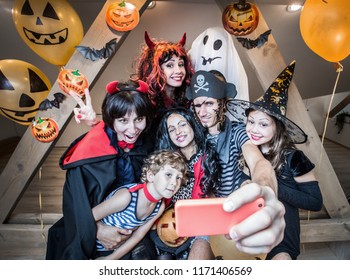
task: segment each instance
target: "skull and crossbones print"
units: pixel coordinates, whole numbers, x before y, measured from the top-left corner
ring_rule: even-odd
[[[195,93],[197,93],[200,89],[204,90],[208,92],[209,91],[209,87],[205,87],[209,85],[209,83],[205,81],[205,79],[204,75],[198,75],[196,79],[197,84],[194,84],[195,89],[196,87]]]

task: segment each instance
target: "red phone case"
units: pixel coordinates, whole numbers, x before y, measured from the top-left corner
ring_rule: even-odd
[[[244,205],[238,209],[232,212],[225,212],[223,209],[223,203],[227,198],[206,198],[204,199],[196,199],[180,200],[175,203],[175,212],[176,232],[180,237],[187,236],[199,236],[227,234],[229,233],[231,227],[245,219],[263,207],[264,207],[264,199],[260,198]]]

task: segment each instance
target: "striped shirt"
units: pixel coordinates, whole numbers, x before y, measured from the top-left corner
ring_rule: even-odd
[[[218,154],[221,167],[221,172],[220,177],[221,183],[221,187],[217,192],[216,190],[215,196],[220,197],[226,197],[232,193],[235,190],[239,188],[239,184],[242,173],[239,162],[239,158],[242,153],[242,147],[245,142],[249,140],[245,129],[245,125],[241,123],[236,122],[232,122],[228,119],[226,119],[224,125],[224,129],[217,135],[212,135],[208,134],[207,137],[208,141],[212,142],[216,148]]]
[[[129,205],[124,209],[122,211],[111,214],[102,219],[101,222],[107,225],[115,226],[120,228],[127,229],[133,229],[140,226],[144,225],[147,221],[151,220],[155,216],[156,216],[162,203],[162,200],[159,201],[150,215],[142,219],[138,219],[136,215],[136,210],[139,191],[130,191],[131,199]],[[118,188],[109,194],[106,199],[110,198],[118,191],[122,188],[130,189],[138,184],[129,184]],[[97,238],[96,240],[96,246],[98,251],[106,251],[107,249],[103,247],[103,246]]]

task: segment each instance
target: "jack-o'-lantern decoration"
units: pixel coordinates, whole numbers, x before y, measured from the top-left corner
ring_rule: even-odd
[[[136,7],[132,4],[124,1],[117,3],[111,3],[107,9],[106,16],[106,21],[109,27],[115,30],[124,32],[125,31],[129,31],[133,29],[138,25],[140,16],[139,17],[139,12]]]
[[[13,60],[10,59],[6,60],[0,60],[0,114],[13,121],[22,125],[30,125],[34,119],[37,112],[38,112],[40,103],[46,99],[51,89],[51,85],[50,81],[40,69],[29,63],[19,60]]]
[[[66,65],[75,50],[75,46],[79,45],[84,35],[83,26],[79,16],[67,0],[15,0],[12,11],[13,20],[18,33],[24,42],[38,55],[51,64],[61,66]]]
[[[32,124],[31,131],[35,139],[41,142],[47,143],[51,142],[57,137],[59,133],[59,129],[57,123],[51,118],[40,118],[39,116],[38,120],[34,121]]]
[[[87,79],[84,75],[79,72],[79,70],[64,69],[59,72],[59,73],[57,81],[59,86],[65,93],[69,95],[69,91],[71,90],[75,92],[82,97],[85,93],[84,94],[84,90],[89,87]]]
[[[222,22],[224,27],[226,31],[233,35],[238,36],[243,36],[247,35],[251,33],[255,30],[258,25],[259,19],[259,12],[257,8],[254,4],[249,3],[244,0],[241,0],[237,3],[233,3],[227,6],[224,10],[222,16]]]
[[[187,237],[179,237],[176,232],[176,230],[175,213],[174,208],[169,208],[169,209],[165,211],[161,217],[159,219],[157,223],[157,233],[159,237],[163,243],[170,247],[178,247],[182,245],[187,239]]]

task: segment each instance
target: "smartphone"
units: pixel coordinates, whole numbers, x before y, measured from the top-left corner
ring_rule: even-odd
[[[232,212],[225,212],[223,209],[223,203],[227,198],[205,198],[203,199],[196,199],[178,200],[175,204],[175,215],[176,231],[179,237],[202,236],[213,235],[228,234],[232,226],[242,221],[260,209],[264,207],[264,198],[259,198],[252,202],[246,204]]]

